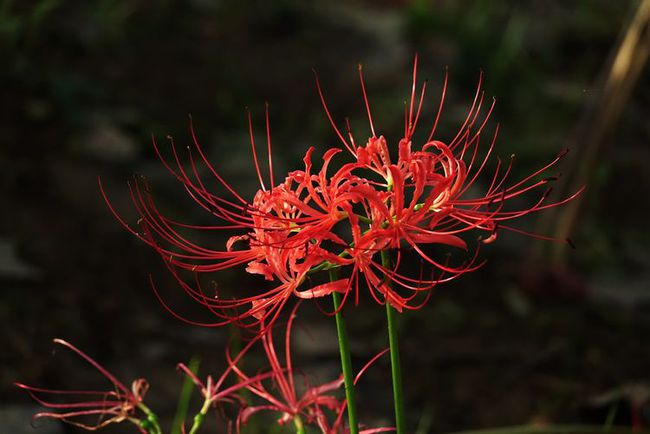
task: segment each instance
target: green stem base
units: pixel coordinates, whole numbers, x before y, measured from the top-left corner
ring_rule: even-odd
[[[386,300],[386,311],[389,341],[394,405],[396,429],[396,434],[406,434],[406,426],[404,405],[401,366],[398,337],[397,318],[396,310],[391,306],[388,300]],[[382,266],[387,269],[391,267],[391,261],[389,251],[381,251]]]
[[[351,358],[345,322],[343,315],[340,309],[341,303],[341,295],[336,292],[332,292],[333,304],[336,312],[335,316],[337,329],[339,349],[341,359],[341,363],[344,380],[345,391],[347,403],[347,409],[350,432],[350,434],[358,434],[359,432],[357,417],[357,412],[356,399],[354,387],[354,374],[352,370]],[[336,272],[333,268],[330,272],[330,279],[333,281],[337,279]]]

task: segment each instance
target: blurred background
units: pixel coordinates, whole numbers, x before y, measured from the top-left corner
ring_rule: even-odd
[[[516,173],[523,174],[548,162],[563,148],[571,148],[555,190],[557,199],[587,183],[581,202],[520,223],[517,227],[573,240],[576,250],[515,235],[505,235],[480,253],[490,262],[482,270],[437,288],[426,308],[400,318],[409,425],[419,434],[526,424],[650,425],[650,232],[647,225],[647,202],[650,192],[650,75],[644,67],[650,50],[649,1],[572,0],[489,1],[485,0],[409,1],[278,1],[0,0],[0,211],[0,339],[0,418],[7,432],[73,433],[75,429],[40,420],[33,432],[29,417],[38,407],[10,385],[14,381],[57,388],[82,388],[101,384],[99,376],[71,354],[53,348],[52,337],[68,339],[126,381],[145,375],[152,384],[149,402],[167,422],[173,414],[182,379],[174,365],[195,355],[202,359],[201,373],[220,371],[229,330],[193,328],[174,319],[157,302],[147,282],[151,274],[171,302],[190,315],[194,306],[182,296],[156,254],[123,230],[108,211],[96,182],[100,175],[115,206],[135,222],[126,184],[134,173],[145,174],[168,214],[187,221],[204,217],[155,158],[151,145],[152,133],[163,143],[169,133],[182,145],[190,143],[188,114],[192,115],[202,146],[227,179],[249,198],[257,183],[250,159],[245,108],[249,107],[262,135],[264,102],[269,102],[276,174],[299,168],[307,146],[322,150],[338,144],[318,100],[312,69],[318,70],[332,112],[338,121],[349,115],[358,140],[369,135],[356,67],[362,62],[377,129],[395,145],[403,125],[403,103],[409,92],[413,55],[420,54],[420,77],[430,79],[422,126],[427,129],[439,96],[446,67],[449,73],[448,99],[438,139],[451,140],[469,108],[480,71],[484,71],[484,88],[498,100],[488,131],[501,124],[495,155],[517,154]],[[294,348],[302,369],[324,382],[338,375],[338,358],[333,321],[305,304]],[[369,303],[347,310],[356,367],[387,345],[382,308]],[[392,409],[388,359],[381,359],[360,384],[361,420],[372,426],[392,423]],[[220,286],[256,284],[241,269],[215,275]],[[224,427],[211,420],[213,432],[226,432]]]

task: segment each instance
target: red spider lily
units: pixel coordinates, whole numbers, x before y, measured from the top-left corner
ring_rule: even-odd
[[[233,358],[229,355],[228,360],[229,366],[216,381],[209,374],[205,382],[201,381],[195,373],[183,363],[179,363],[177,367],[189,377],[199,389],[204,399],[203,407],[201,413],[205,414],[209,408],[217,404],[226,402],[231,403],[235,402],[243,405],[247,404],[237,392],[238,392],[253,382],[258,382],[266,379],[272,377],[273,373],[269,372],[259,374],[252,377],[246,381],[239,381],[234,385],[223,387],[227,378],[233,373],[233,369],[253,345],[258,342],[258,338],[249,341],[245,347]]]
[[[278,390],[269,390],[261,379],[256,381],[241,370],[233,361],[229,365],[242,382],[247,383],[246,388],[254,395],[262,399],[265,403],[261,405],[254,405],[244,408],[240,413],[237,420],[238,431],[242,423],[246,424],[250,417],[261,411],[272,411],[281,413],[278,423],[282,425],[292,421],[296,418],[304,418],[306,423],[314,423],[324,416],[323,412],[324,408],[334,411],[341,407],[341,401],[335,396],[330,394],[344,384],[342,375],[335,380],[319,386],[309,387],[300,396],[296,390],[294,374],[295,374],[291,358],[290,345],[291,328],[293,324],[295,308],[287,324],[285,338],[285,355],[284,366],[278,355],[273,341],[272,328],[267,328],[260,338],[272,373],[273,387]],[[229,354],[227,359],[231,360]]]
[[[551,238],[529,233],[508,225],[507,221],[565,203],[581,192],[559,201],[546,202],[550,189],[542,190],[534,205],[518,209],[509,206],[513,199],[546,187],[555,177],[542,177],[562,158],[564,152],[545,166],[520,180],[510,181],[513,157],[506,166],[498,159],[489,186],[475,197],[479,177],[486,169],[494,148],[498,126],[485,152],[480,151],[480,139],[494,106],[494,101],[483,116],[484,95],[479,81],[474,99],[466,118],[453,138],[447,142],[433,140],[444,104],[447,82],[446,77],[434,122],[426,140],[418,149],[412,141],[422,110],[426,87],[424,82],[417,98],[417,56],[414,63],[410,101],[406,106],[404,133],[395,150],[391,148],[384,137],[376,134],[361,69],[359,75],[372,136],[362,145],[357,145],[348,127],[347,139],[337,127],[328,109],[317,77],[317,88],[330,123],[352,159],[333,172],[329,170],[332,159],[343,150],[334,147],[324,152],[321,169],[314,172],[312,161],[313,147],[304,156],[304,170],[292,171],[280,185],[274,182],[268,110],[266,114],[266,140],[268,159],[268,182],[264,180],[257,153],[250,115],[249,126],[253,163],[261,188],[249,202],[228,184],[206,157],[192,128],[193,147],[188,150],[188,163],[184,166],[172,139],[172,162],[165,158],[154,140],[154,148],[161,161],[183,186],[192,199],[222,224],[203,226],[182,223],[162,215],[145,182],[137,181],[131,186],[132,199],[140,216],[140,230],[133,229],[108,205],[123,225],[157,251],[187,294],[218,317],[214,322],[193,324],[216,326],[231,322],[256,328],[261,324],[272,325],[288,301],[294,296],[300,299],[323,297],[333,292],[344,293],[343,303],[352,292],[358,304],[360,282],[365,282],[373,298],[381,305],[387,301],[398,310],[417,309],[423,305],[434,286],[476,269],[483,264],[478,260],[479,246],[495,240],[500,230],[514,231],[542,239]],[[269,289],[255,290],[243,289],[232,298],[211,295],[202,287],[200,275],[244,264],[248,273],[262,276],[272,283]],[[435,257],[431,252],[433,246],[448,246],[465,252],[469,248],[463,236],[474,231],[484,234],[481,244],[461,263]],[[207,233],[240,231],[228,239],[224,249],[215,249],[188,237],[187,232]],[[310,278],[315,273],[334,268],[348,270],[348,275],[333,282],[313,285]],[[406,273],[405,251],[412,250],[421,265],[419,274]],[[222,189],[222,195],[209,191],[203,172],[208,172]],[[397,252],[391,265],[378,259],[386,250]],[[194,274],[193,284],[186,280],[187,272]]]
[[[514,155],[504,170],[498,158],[489,186],[482,195],[471,197],[476,181],[485,170],[492,154],[498,131],[497,127],[486,151],[480,156],[479,141],[494,107],[494,100],[484,116],[480,117],[484,100],[480,79],[473,102],[465,120],[452,140],[447,143],[433,139],[444,104],[447,82],[446,75],[435,120],[426,140],[418,150],[414,150],[412,139],[419,119],[425,95],[426,81],[416,99],[417,75],[417,55],[414,62],[410,101],[406,107],[404,134],[392,154],[385,138],[376,134],[360,65],[359,77],[372,135],[363,146],[357,145],[348,125],[347,140],[337,127],[329,111],[317,77],[318,91],[327,116],[335,132],[355,161],[342,169],[347,176],[356,175],[361,201],[349,200],[364,210],[362,218],[350,212],[348,220],[351,226],[352,241],[344,251],[343,265],[352,266],[349,283],[358,292],[360,273],[378,304],[388,302],[398,310],[419,308],[423,302],[414,300],[417,293],[428,293],[433,286],[480,267],[482,263],[477,261],[478,247],[465,263],[455,266],[436,259],[425,249],[425,245],[438,244],[467,250],[467,243],[459,235],[472,231],[488,232],[481,243],[488,244],[496,239],[498,230],[509,230],[541,239],[557,241],[552,238],[526,232],[508,225],[504,222],[566,203],[576,197],[583,189],[560,201],[546,202],[550,190],[544,186],[558,177],[539,177],[550,170],[567,152],[562,152],[554,160],[528,176],[514,182],[509,180]],[[413,250],[419,257],[422,264],[440,272],[438,277],[408,276],[402,272],[403,250]],[[544,187],[535,203],[522,209],[506,209],[511,199]],[[389,266],[378,261],[378,253],[391,249],[397,253],[394,263]]]
[[[346,407],[346,402],[331,394],[343,385],[344,381],[342,376],[332,381],[316,386],[310,386],[304,377],[305,386],[304,391],[298,392],[295,381],[296,371],[292,362],[290,346],[291,331],[295,317],[296,304],[287,323],[284,341],[284,360],[279,356],[274,344],[272,328],[265,328],[260,337],[270,368],[270,376],[272,387],[267,387],[265,382],[269,377],[258,375],[250,376],[237,366],[236,361],[227,353],[230,367],[239,378],[242,385],[256,397],[262,400],[263,404],[253,404],[240,410],[237,420],[237,429],[240,430],[242,424],[246,424],[251,417],[260,412],[269,411],[279,413],[278,425],[283,425],[293,422],[297,419],[307,424],[312,424],[319,427],[324,434],[334,434],[343,432],[342,418]],[[357,380],[373,362],[388,351],[386,349],[374,357],[357,375]],[[330,426],[327,416],[327,411],[337,415],[335,422]],[[367,434],[385,431],[375,429],[362,431]]]
[[[113,423],[128,421],[136,425],[142,434],[148,432],[143,428],[144,421],[135,415],[138,409],[150,416],[151,414],[142,402],[145,394],[148,389],[148,383],[143,379],[134,380],[130,388],[128,388],[89,356],[71,344],[61,339],[57,339],[53,341],[68,348],[80,356],[95,368],[113,385],[113,389],[104,391],[80,390],[63,390],[47,389],[30,386],[20,383],[15,383],[16,386],[27,391],[32,398],[41,405],[62,412],[39,412],[33,418],[47,418],[56,419],[89,430],[96,430]],[[57,396],[74,399],[73,402],[62,403],[51,401],[48,396]],[[83,421],[96,418],[93,424]]]
[[[350,428],[344,425],[343,418],[347,405],[347,400],[342,400],[336,412],[337,416],[334,421],[330,424],[327,418],[323,412],[320,412],[317,416],[317,424],[323,434],[350,434]],[[353,383],[356,387],[358,381],[365,371],[367,369],[380,357],[390,350],[387,349],[374,356],[360,371],[357,375]],[[369,428],[361,429],[359,434],[373,434],[385,432],[392,432],[396,430],[394,427],[380,427],[378,428]]]
[[[261,186],[251,203],[246,202],[220,175],[204,154],[191,127],[195,153],[200,157],[198,163],[190,150],[189,154],[189,169],[184,167],[172,139],[171,144],[174,164],[164,158],[154,139],[154,149],[165,167],[181,182],[192,199],[224,224],[207,226],[185,224],[165,217],[158,209],[145,182],[139,180],[131,185],[131,197],[141,217],[139,221],[140,231],[131,228],[113,208],[102,187],[102,192],[110,209],[124,227],[144,241],[163,257],[167,266],[189,296],[202,304],[220,319],[212,323],[199,323],[189,320],[185,321],[206,326],[217,326],[232,322],[252,327],[269,318],[268,324],[273,323],[292,294],[303,299],[323,296],[335,291],[344,292],[348,285],[345,279],[314,286],[307,289],[300,288],[313,268],[325,262],[338,263],[340,259],[321,245],[328,242],[343,243],[330,229],[346,215],[327,191],[314,192],[313,176],[324,182],[328,164],[335,152],[326,153],[322,171],[317,175],[310,175],[310,151],[305,158],[306,170],[291,173],[282,184],[275,185],[273,181],[271,150],[267,109],[267,143],[269,166],[270,189],[266,188],[259,165],[251,126],[251,142],[254,164]],[[239,295],[234,301],[207,295],[197,277],[196,284],[188,284],[180,272],[187,271],[195,274],[210,273],[246,263],[246,272],[263,276],[267,280],[275,282],[275,286],[269,290]],[[206,231],[244,230],[243,234],[229,237],[224,250],[205,247],[183,235],[185,230]],[[209,192],[199,170],[199,161],[227,191],[226,198]],[[337,185],[341,190],[346,185]]]

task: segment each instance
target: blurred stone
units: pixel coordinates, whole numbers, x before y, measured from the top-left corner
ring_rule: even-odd
[[[34,267],[22,261],[16,253],[15,245],[11,242],[7,240],[0,239],[0,277],[16,279],[33,279],[38,277],[39,271]]]
[[[402,31],[404,24],[404,16],[399,9],[371,9],[356,6],[352,3],[338,3],[324,2],[316,5],[320,16],[334,23],[348,27],[353,31],[366,37],[375,44],[376,49],[368,52],[364,66],[376,74],[382,73],[388,75],[396,73],[399,67],[411,54],[402,37]]]
[[[629,310],[641,310],[650,309],[650,291],[647,290],[650,286],[650,274],[646,274],[635,277],[627,276],[624,278],[616,278],[599,276],[590,283],[591,288],[590,297],[593,301]]]
[[[325,325],[312,324],[307,327],[296,327],[292,332],[292,336],[295,348],[302,354],[313,356],[324,356],[338,353],[338,342],[336,332],[334,327],[329,327]]]
[[[526,317],[530,314],[531,308],[530,303],[528,299],[520,290],[515,287],[510,287],[505,291],[503,295],[505,303],[511,313],[520,318]]]
[[[135,141],[123,131],[111,123],[102,122],[97,124],[83,135],[74,141],[75,145],[84,153],[96,159],[115,162],[122,162],[131,160],[137,155],[137,145]]]

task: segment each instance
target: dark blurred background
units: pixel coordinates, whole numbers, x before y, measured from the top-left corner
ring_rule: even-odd
[[[403,103],[409,92],[412,58],[420,53],[420,77],[429,79],[429,95],[422,128],[426,129],[448,67],[450,92],[438,138],[449,141],[466,114],[481,69],[487,95],[498,99],[489,130],[501,123],[496,155],[517,154],[517,173],[531,172],[568,146],[571,157],[562,163],[557,198],[587,183],[579,205],[520,223],[521,228],[572,239],[578,249],[567,249],[513,234],[481,251],[489,265],[474,274],[438,288],[426,308],[402,317],[403,360],[409,424],[417,434],[532,423],[638,424],[650,423],[650,233],[647,226],[647,201],[650,196],[650,76],[644,68],[650,48],[648,1],[572,0],[489,1],[485,0],[411,1],[276,1],[0,0],[0,187],[1,382],[0,415],[7,432],[31,432],[30,415],[38,408],[10,385],[17,380],[44,386],[82,388],[99,382],[98,375],[61,349],[53,358],[52,337],[65,337],[127,381],[143,375],[151,381],[150,402],[168,422],[182,379],[174,364],[201,356],[203,372],[220,372],[228,329],[202,329],[179,323],[160,307],[147,282],[151,273],[172,303],[191,314],[191,301],[184,299],[155,254],[123,230],[106,209],[96,181],[101,176],[114,205],[134,220],[126,183],[135,172],[145,174],[168,214],[187,220],[202,215],[154,157],[151,133],[163,143],[169,133],[182,145],[189,144],[188,117],[191,113],[204,149],[226,177],[248,198],[257,185],[250,160],[245,109],[248,105],[262,134],[264,101],[269,101],[276,174],[300,167],[303,154],[313,144],[319,151],[338,144],[319,102],[311,68],[317,68],[335,119],[351,118],[358,140],[369,134],[355,65],[362,62],[377,128],[395,145],[403,124]],[[325,381],[337,375],[338,361],[333,321],[305,304],[294,351],[304,370]],[[388,360],[380,360],[360,384],[361,420],[371,425],[390,424],[392,413]],[[349,311],[354,361],[357,367],[386,344],[382,310],[368,303]],[[221,286],[257,282],[238,269],[214,276]],[[53,423],[37,422],[41,433],[77,432]]]

